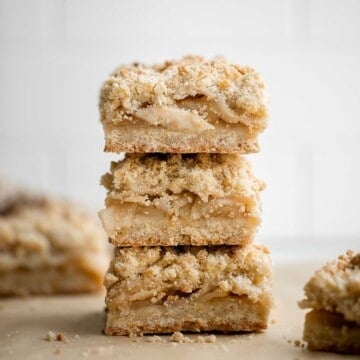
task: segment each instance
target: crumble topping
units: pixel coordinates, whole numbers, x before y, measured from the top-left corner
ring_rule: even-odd
[[[202,202],[208,202],[210,199],[235,195],[246,197],[254,196],[264,188],[264,183],[253,175],[250,162],[240,155],[218,154],[127,154],[125,160],[112,163],[110,173],[105,174],[102,179],[102,183],[108,190],[108,198],[125,202],[137,202],[148,206],[157,197],[161,196],[165,199],[181,193],[187,193],[188,197],[184,200],[191,202],[194,195],[198,196]]]
[[[168,61],[159,65],[149,66],[137,63],[122,66],[111,75],[103,86],[100,98],[101,121],[115,124],[124,120],[133,121],[142,120],[156,126],[160,125],[171,130],[189,130],[198,132],[213,128],[212,123],[223,120],[227,123],[241,123],[250,128],[263,130],[266,126],[267,110],[267,97],[264,84],[259,75],[255,70],[249,67],[231,64],[222,59],[208,61],[200,57],[189,56],[177,61]]]
[[[244,248],[233,246],[220,246],[206,247],[202,246],[150,247],[116,248],[114,257],[106,274],[104,283],[108,290],[107,301],[107,307],[112,308],[133,302],[148,300],[154,304],[159,303],[170,304],[179,297],[193,295],[207,301],[213,298],[232,295],[246,296],[254,303],[260,300],[263,294],[270,291],[271,281],[271,264],[269,250],[265,247],[258,245],[251,245]]]

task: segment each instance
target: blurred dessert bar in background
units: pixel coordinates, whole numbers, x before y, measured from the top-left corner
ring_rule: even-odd
[[[1,182],[0,187],[0,296],[61,293],[74,293],[98,291],[102,289],[103,277],[107,264],[106,236],[96,218],[91,216],[83,210],[68,202],[56,200],[19,191]]]
[[[305,299],[299,302],[300,308],[308,308],[312,309],[306,316],[304,332],[304,339],[308,344],[308,348],[312,350],[331,351],[335,352],[360,354],[360,253],[355,254],[352,250],[340,256],[334,261],[330,262],[316,272],[311,278],[305,286]]]

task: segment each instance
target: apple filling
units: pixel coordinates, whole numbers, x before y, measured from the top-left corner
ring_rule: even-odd
[[[126,120],[141,120],[153,126],[160,126],[171,131],[189,131],[202,132],[206,130],[213,130],[217,127],[214,124],[225,123],[227,128],[231,124],[239,128],[239,125],[251,129],[256,128],[262,130],[266,124],[260,124],[254,121],[253,116],[244,111],[234,109],[228,105],[225,98],[211,99],[203,95],[189,96],[181,100],[177,100],[171,105],[157,105],[159,104],[148,105],[140,108],[133,113],[127,115],[122,109],[123,116],[112,117],[108,122],[117,123]]]

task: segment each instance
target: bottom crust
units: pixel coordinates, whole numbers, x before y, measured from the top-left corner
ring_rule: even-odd
[[[360,325],[355,322],[345,321],[342,315],[320,310],[313,310],[306,315],[304,333],[304,339],[308,344],[308,349],[316,351],[324,351],[353,354],[360,354]]]
[[[249,219],[247,224],[241,223],[238,219],[220,220],[211,219],[207,220],[199,220],[186,223],[164,224],[158,224],[149,220],[135,222],[129,226],[123,226],[117,231],[112,232],[109,241],[116,246],[163,246],[186,245],[200,246],[205,245],[222,245],[220,244],[244,246],[252,242],[257,227],[258,221],[252,220],[252,223]],[[106,229],[111,217],[111,209],[106,209],[98,213]],[[121,220],[115,222],[119,224]]]
[[[232,128],[218,125],[216,129],[204,131],[200,133],[188,131],[174,131],[163,128],[159,126],[153,126],[148,124],[143,121],[138,121],[137,124],[124,121],[116,126],[105,124],[104,128],[106,136],[105,152],[137,152],[141,153],[146,152],[177,153],[236,153],[240,154],[255,153],[259,151],[259,146],[257,140],[257,132],[250,133],[240,124],[232,124]]]
[[[177,331],[191,332],[210,331],[228,332],[251,331],[259,331],[267,328],[267,322],[271,304],[271,300],[268,296],[256,303],[252,303],[246,296],[236,296],[232,295],[224,298],[218,298],[207,301],[190,301],[186,298],[179,299],[170,304],[165,304],[159,305],[148,302],[141,302],[129,308],[123,308],[117,311],[108,311],[107,316],[107,322],[105,330],[105,335],[121,335],[150,334],[171,333]]]
[[[78,270],[69,266],[65,268],[45,268],[33,270],[18,270],[11,272],[0,273],[0,296],[26,296],[32,294],[57,294],[93,292],[100,291],[102,288],[103,274],[101,270],[95,272]]]

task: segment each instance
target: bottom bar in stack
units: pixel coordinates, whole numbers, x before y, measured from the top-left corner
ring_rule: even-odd
[[[272,301],[271,291],[272,273],[270,254],[266,247],[258,245],[250,245],[246,247],[232,246],[224,246],[120,247],[115,248],[114,258],[105,277],[107,317],[105,332],[108,335],[129,335],[159,333],[168,333],[176,331],[198,332],[203,331],[220,331],[224,332],[261,330],[266,328]]]

